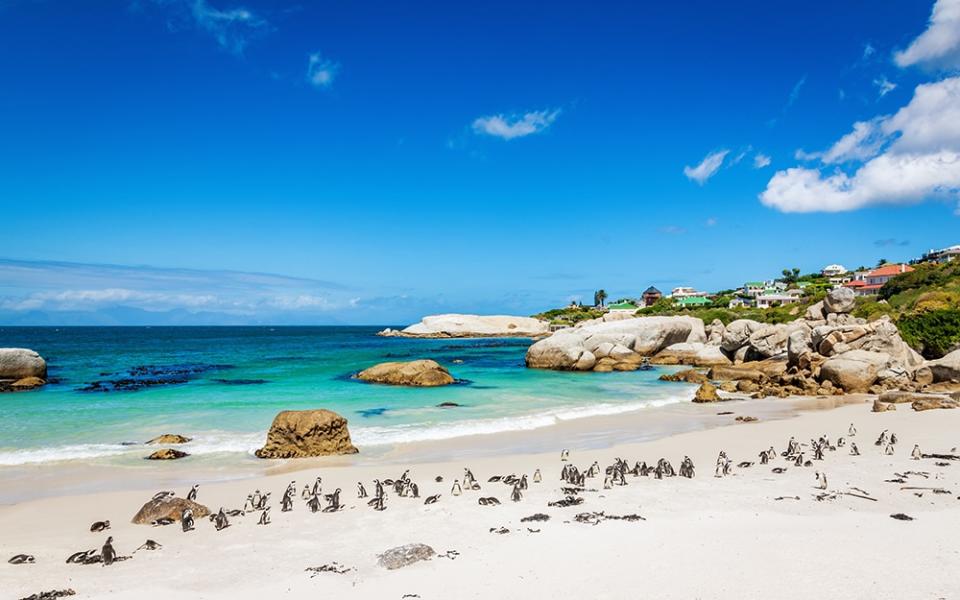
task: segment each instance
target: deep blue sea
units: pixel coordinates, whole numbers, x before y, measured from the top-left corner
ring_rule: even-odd
[[[0,327],[0,346],[33,348],[48,360],[50,383],[39,391],[0,394],[0,471],[5,467],[67,461],[106,461],[113,464],[143,460],[142,442],[162,433],[181,433],[195,439],[184,448],[193,455],[212,458],[245,457],[262,444],[275,413],[285,409],[327,408],[346,416],[355,444],[362,449],[471,435],[543,428],[566,420],[632,411],[689,399],[686,387],[658,382],[659,371],[598,374],[532,370],[523,365],[528,339],[459,339],[423,340],[376,337],[379,327],[132,327],[22,328]],[[360,383],[351,374],[381,361],[432,358],[447,367],[463,383],[439,388],[408,388]],[[457,408],[438,408],[443,401],[459,404]]]

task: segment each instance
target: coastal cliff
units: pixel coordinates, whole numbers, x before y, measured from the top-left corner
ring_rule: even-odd
[[[387,328],[377,334],[386,337],[432,338],[510,337],[539,337],[549,334],[549,323],[529,317],[494,315],[442,314],[425,317],[418,323],[401,330]]]

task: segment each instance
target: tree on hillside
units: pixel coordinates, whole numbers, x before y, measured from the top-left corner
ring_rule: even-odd
[[[877,263],[877,267],[880,267],[888,263],[887,259],[883,258],[880,258]]]
[[[800,272],[800,268],[794,268],[790,269],[783,269],[782,274],[783,276],[781,280],[785,283],[795,283],[799,276]]]
[[[598,306],[603,307],[604,303],[607,298],[607,293],[603,289],[597,290],[594,295],[594,306]]]

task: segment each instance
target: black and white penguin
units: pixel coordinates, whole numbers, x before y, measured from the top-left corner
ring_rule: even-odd
[[[195,484],[187,494],[186,499],[190,501],[196,501],[199,484]]]
[[[522,500],[522,492],[519,483],[514,485],[511,495],[511,501],[518,502]]]
[[[851,442],[850,449],[850,455],[857,456],[861,455],[855,442]]]
[[[827,490],[827,478],[825,474],[826,473],[816,472],[815,476],[819,489],[823,490]]]
[[[193,511],[189,508],[184,508],[181,513],[181,519],[182,531],[186,532],[190,531],[194,529],[194,522]]]
[[[106,530],[111,528],[109,519],[104,521],[98,521],[93,523],[90,527],[90,532],[98,533]]]
[[[539,468],[537,468],[534,473],[532,478],[534,483],[540,483],[542,480],[541,472],[540,472]]]
[[[922,453],[920,449],[918,444],[915,444],[915,445],[911,453],[911,456],[913,460],[920,460],[922,457]]]
[[[569,460],[569,450],[565,449],[564,448],[561,452],[561,461],[565,462]]]
[[[101,550],[101,554],[104,566],[109,566],[118,558],[115,550],[112,544],[113,536],[108,537]]]
[[[439,500],[441,494],[437,494],[427,497],[424,503],[426,505],[434,504],[435,503]]]
[[[252,507],[251,510],[257,510],[261,504],[262,498],[259,488],[251,495],[251,503]]]
[[[292,510],[293,506],[293,500],[292,498],[294,491],[288,488],[281,500],[281,512],[288,512]]]
[[[12,565],[31,564],[35,563],[35,557],[31,555],[23,554],[17,554],[9,559],[7,562]]]
[[[261,514],[257,525],[268,525],[270,522],[270,509],[268,506]]]
[[[462,494],[462,489],[460,484],[458,480],[455,480],[451,490],[451,494],[454,496],[458,496]]]
[[[322,479],[319,475],[315,481],[315,482],[311,491],[313,495],[321,495],[322,489]]]
[[[362,482],[358,482],[357,484],[358,488],[358,498],[367,498],[368,496],[367,492]]]
[[[852,437],[856,435],[857,431],[853,423],[851,423],[848,429],[848,436]]]

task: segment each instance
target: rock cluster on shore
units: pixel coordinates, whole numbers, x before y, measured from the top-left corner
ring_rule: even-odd
[[[45,360],[35,351],[23,348],[0,348],[0,391],[19,391],[37,388],[45,384],[47,375],[47,366]]]
[[[850,393],[882,393],[889,390],[920,391],[946,391],[960,383],[960,350],[929,363],[903,341],[894,323],[885,316],[873,322],[851,316],[855,300],[852,290],[839,288],[829,292],[824,300],[810,307],[804,316],[784,324],[767,324],[741,318],[726,325],[717,320],[706,326],[700,319],[687,316],[594,320],[556,333],[531,345],[526,355],[527,367],[564,370],[603,371],[636,369],[647,359],[654,363],[711,367],[705,378],[716,383],[721,390],[751,394],[755,396],[822,395]],[[670,379],[703,384],[698,377],[687,374]]]
[[[434,387],[452,384],[456,381],[447,370],[435,361],[431,360],[418,360],[405,362],[389,362],[377,364],[358,373],[355,378],[367,382],[394,385],[421,387]]]
[[[275,418],[268,433],[265,445],[255,453],[258,458],[297,458],[358,453],[357,449],[352,443],[345,418],[334,412],[324,409],[295,411],[291,410],[280,412]]]
[[[550,331],[548,322],[529,317],[491,315],[443,314],[424,317],[421,321],[402,330],[386,329],[377,334],[387,337],[436,338],[485,337],[537,337],[548,335]]]

